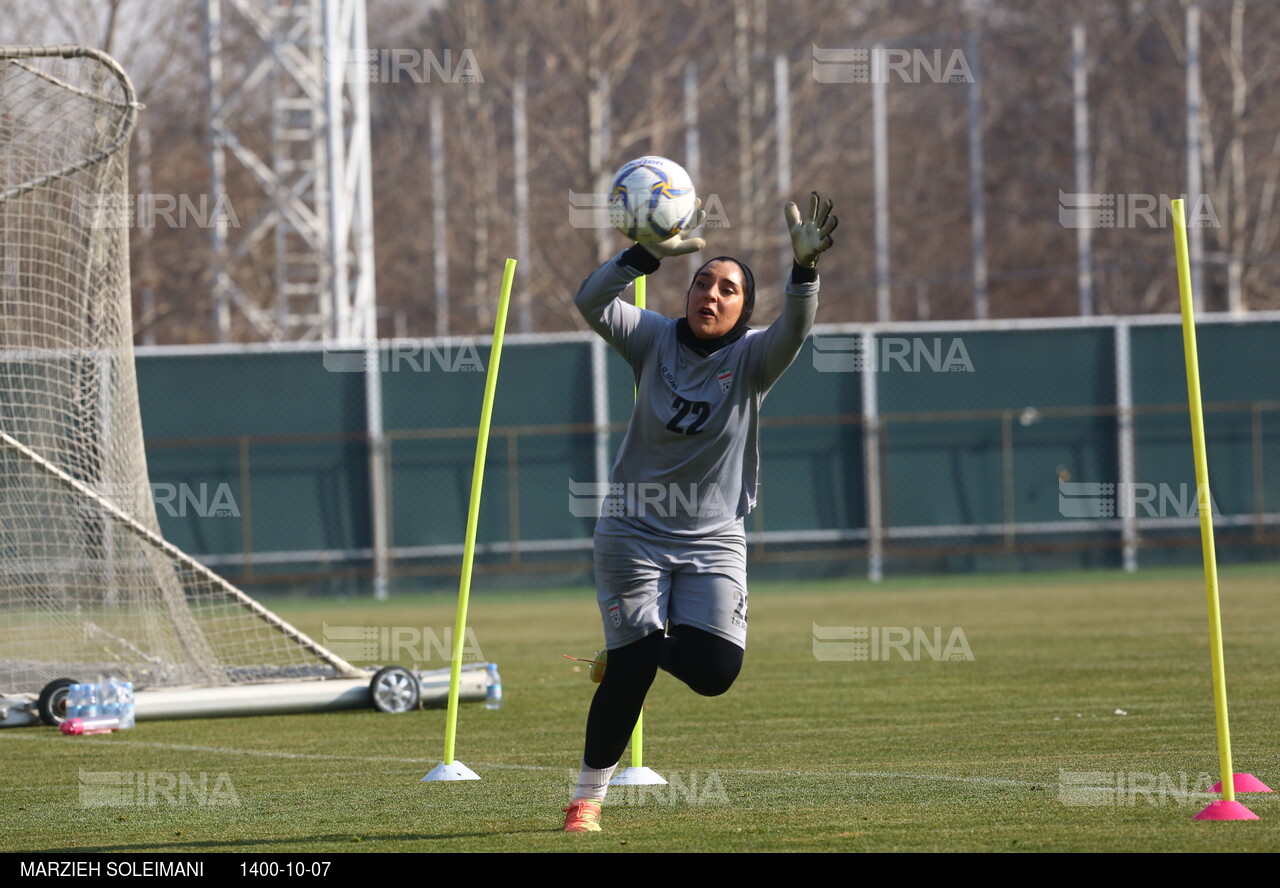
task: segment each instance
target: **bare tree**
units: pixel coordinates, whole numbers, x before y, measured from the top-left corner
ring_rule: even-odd
[[[1070,315],[1076,312],[1076,241],[1059,220],[1058,193],[1075,191],[1070,76],[1070,25],[1083,22],[1089,43],[1090,189],[1123,201],[1176,196],[1185,190],[1185,3],[1075,0],[1049,6],[1035,0],[925,0],[911,5],[833,0],[759,0],[610,3],[599,0],[441,0],[369,0],[369,47],[420,53],[419,76],[370,85],[378,295],[384,333],[430,334],[438,321],[432,282],[435,202],[444,204],[450,330],[465,335],[490,331],[504,257],[515,255],[512,95],[518,80],[525,84],[531,238],[521,280],[533,330],[581,328],[571,297],[586,271],[626,244],[614,231],[572,226],[570,194],[596,194],[622,162],[646,152],[681,158],[684,151],[683,69],[695,63],[701,163],[698,192],[723,213],[722,227],[706,230],[712,251],[739,255],[757,268],[767,318],[783,239],[780,204],[813,188],[834,199],[841,217],[839,248],[823,259],[823,321],[868,320],[875,316],[870,84],[821,80],[814,71],[814,48],[869,48],[877,41],[904,54],[949,55],[975,39],[979,51],[989,310],[993,317]],[[1280,57],[1280,17],[1270,0],[1202,4],[1203,189],[1219,224],[1206,230],[1205,306],[1280,308]],[[934,81],[926,74],[887,83],[892,305],[894,318],[973,316],[966,91],[964,85]],[[134,0],[0,0],[5,42],[79,42],[111,49],[137,83],[151,146],[134,145],[134,163],[149,162],[150,188],[160,194],[205,194],[209,181],[201,3]],[[133,239],[137,332],[161,342],[208,341],[211,254],[205,231],[161,225]],[[1116,314],[1176,310],[1168,229],[1130,218],[1092,233],[1097,310]],[[787,59],[793,195],[778,194],[774,58]],[[443,106],[447,180],[443,195],[431,189],[429,106],[434,98]],[[682,309],[684,281],[670,262],[650,292],[653,307],[669,314]],[[246,171],[230,170],[226,189],[241,220],[252,218],[258,205]],[[457,67],[465,50],[483,78],[470,83],[441,74]],[[247,101],[244,124],[270,110]],[[263,252],[259,259],[267,282],[273,257]]]

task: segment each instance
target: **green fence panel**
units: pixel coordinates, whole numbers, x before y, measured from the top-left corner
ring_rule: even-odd
[[[1116,565],[1123,545],[1118,520],[1107,526],[1066,514],[1061,485],[1070,481],[1121,485],[1115,326],[977,330],[964,326],[879,331],[868,355],[860,333],[816,333],[764,401],[760,434],[761,479],[758,511],[748,519],[753,558],[777,574],[790,551],[810,550],[790,568],[796,573],[864,571],[868,531],[863,386],[874,381],[879,425],[880,496],[886,570],[1012,570]],[[136,362],[147,453],[159,521],[167,539],[232,575],[370,573],[372,536],[364,351],[316,347],[308,349],[146,352]],[[596,383],[593,337],[509,341],[504,348],[480,512],[478,565],[511,572],[539,560],[590,566],[589,540],[594,522],[571,493],[570,482],[594,483],[600,461],[611,470],[634,400],[634,380],[622,357],[605,347],[603,386]],[[490,347],[487,339],[382,343],[379,350],[392,573],[444,576],[460,562]],[[1275,556],[1268,516],[1280,513],[1279,322],[1201,324],[1198,333],[1211,481],[1218,510],[1243,522],[1217,530],[1223,562]],[[1194,478],[1181,332],[1177,325],[1129,325],[1133,414],[1133,489],[1115,494],[1137,499],[1140,564],[1189,563],[1199,558],[1198,529],[1190,522],[1174,528],[1146,518],[1194,516]],[[605,429],[596,427],[596,392],[606,396]],[[825,545],[835,554],[828,565],[813,557]]]
[[[196,555],[361,549],[371,545],[364,377],[360,372],[333,372],[319,350],[139,357],[137,371],[143,428],[160,529],[174,543]],[[170,508],[162,499],[172,486],[185,509]],[[229,493],[235,505],[228,511],[222,493]],[[209,509],[196,508],[204,490]]]
[[[1116,477],[1115,372],[1115,333],[1107,327],[1070,330],[972,331],[918,335],[887,334],[879,340],[875,356],[879,409],[882,420],[882,471],[885,525],[910,527],[1062,520],[1057,504],[1059,480],[1112,480]]]

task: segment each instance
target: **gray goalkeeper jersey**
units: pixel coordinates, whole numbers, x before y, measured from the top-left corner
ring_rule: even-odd
[[[614,517],[636,530],[661,537],[694,538],[722,531],[749,512],[755,506],[759,475],[758,431],[760,407],[768,391],[796,357],[811,328],[816,310],[819,282],[788,282],[782,312],[766,330],[750,330],[736,341],[705,357],[678,342],[675,320],[640,308],[618,297],[640,273],[614,258],[585,279],[574,300],[589,324],[631,365],[636,385],[636,404],[610,476],[609,492],[602,505],[602,517]]]

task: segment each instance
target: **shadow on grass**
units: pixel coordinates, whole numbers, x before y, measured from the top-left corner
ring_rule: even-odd
[[[119,853],[126,854],[149,853],[183,853],[205,851],[217,848],[223,853],[240,853],[284,845],[293,846],[293,850],[277,853],[343,853],[371,850],[363,846],[380,842],[431,841],[458,839],[475,839],[524,834],[563,833],[560,827],[551,827],[544,829],[528,829],[446,834],[410,834],[362,835],[358,840],[350,834],[286,837],[275,839],[249,839],[232,842],[226,841],[158,843],[104,846],[82,846],[24,850],[23,855],[82,853]],[[313,843],[329,843],[348,846],[340,849],[327,848],[317,851],[297,847]]]

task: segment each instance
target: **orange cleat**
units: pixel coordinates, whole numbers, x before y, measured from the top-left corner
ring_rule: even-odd
[[[601,813],[601,801],[589,799],[578,799],[573,801],[569,807],[562,809],[567,814],[563,831],[568,832],[597,832],[602,830],[600,823]]]
[[[604,677],[607,659],[607,650],[596,651],[595,659],[589,660],[582,658],[573,657],[567,654],[563,655],[566,659],[574,660],[579,662],[590,663],[589,677],[593,683],[600,683]]]

